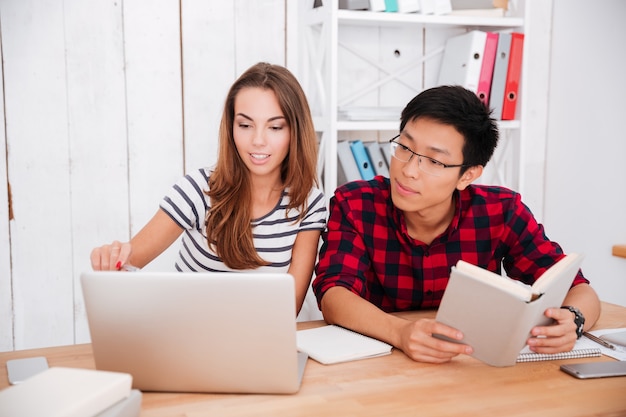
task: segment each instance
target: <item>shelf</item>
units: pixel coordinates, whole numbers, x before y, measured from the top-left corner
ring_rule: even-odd
[[[337,18],[340,23],[350,24],[379,25],[414,24],[419,24],[429,26],[451,26],[474,27],[509,28],[516,28],[524,25],[524,19],[519,17],[488,17],[474,16],[452,15],[424,15],[417,13],[390,13],[365,11],[337,10]]]
[[[394,121],[385,120],[383,121],[373,121],[370,120],[366,121],[337,121],[337,130],[342,131],[373,131],[380,130],[399,131],[400,120]],[[520,120],[513,120],[511,121],[497,121],[499,130],[512,130],[520,128]]]
[[[400,120],[394,121],[387,120],[381,121],[370,120],[366,121],[337,121],[337,130],[342,131],[370,131],[383,130],[398,131],[400,124]]]
[[[438,63],[447,39],[469,30],[527,32],[525,14],[518,16],[428,15],[416,13],[392,13],[338,9],[338,0],[325,0],[322,7],[302,9],[298,22],[301,33],[298,37],[303,85],[311,101],[315,128],[320,135],[320,157],[317,168],[324,174],[323,183],[328,196],[337,186],[337,142],[361,138],[367,141],[374,140],[383,141],[399,133],[401,109],[413,96],[407,92],[419,92],[437,84]],[[502,141],[489,166],[489,177],[484,177],[491,183],[518,189],[522,178],[523,156],[520,151],[522,132],[526,125],[521,120],[497,121]],[[366,108],[377,104],[384,107],[380,113]],[[344,83],[352,81],[354,76],[355,88],[345,88]],[[398,106],[397,114],[389,115],[389,107]],[[405,74],[414,68],[419,70],[411,76]],[[390,53],[401,48],[403,53],[396,55]],[[519,10],[525,11],[523,0]]]

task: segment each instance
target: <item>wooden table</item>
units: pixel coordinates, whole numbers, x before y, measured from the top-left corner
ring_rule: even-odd
[[[606,357],[523,363],[508,368],[494,368],[465,355],[454,358],[451,363],[440,365],[417,363],[409,359],[400,351],[394,349],[393,354],[382,357],[326,366],[309,359],[300,391],[293,395],[264,395],[143,393],[141,417],[176,416],[198,417],[211,416],[360,416],[487,416],[626,416],[626,377],[585,380],[578,380],[560,371],[559,366],[566,362],[605,361],[612,359]],[[94,369],[91,345],[87,344],[0,353],[0,390],[8,385],[5,363],[8,359],[41,356],[46,356],[50,365]],[[595,328],[611,328],[626,327],[626,307],[603,303],[601,316]],[[401,314],[407,318],[434,317],[434,310]],[[299,323],[299,329],[321,326],[323,321]]]

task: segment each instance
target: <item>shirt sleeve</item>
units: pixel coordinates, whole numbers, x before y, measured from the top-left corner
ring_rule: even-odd
[[[538,223],[528,207],[522,202],[519,194],[515,194],[510,212],[510,217],[507,222],[509,226],[505,240],[510,248],[509,253],[503,260],[503,264],[508,276],[517,279],[531,285],[548,269],[565,255],[560,245],[547,237],[542,225]],[[580,269],[573,281],[572,286],[589,282],[584,276]]]
[[[299,226],[299,231],[316,230],[324,230],[327,218],[327,210],[324,195],[320,189],[313,188],[309,194],[307,211]]]
[[[366,290],[366,279],[363,272],[369,270],[370,266],[369,257],[362,236],[356,231],[360,229],[355,226],[355,213],[360,211],[350,205],[345,197],[338,188],[330,202],[330,211],[327,228],[322,234],[323,242],[320,252],[319,261],[316,267],[316,276],[313,282],[312,287],[319,305],[325,292],[332,287],[341,286],[348,289],[354,293],[363,297]]]
[[[204,225],[205,217],[208,207],[209,197],[205,194],[208,190],[208,169],[200,169],[184,176],[175,184],[171,188],[161,201],[160,208],[176,223],[182,228],[188,230],[202,228]]]

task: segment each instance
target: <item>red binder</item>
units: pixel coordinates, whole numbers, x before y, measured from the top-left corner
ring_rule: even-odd
[[[480,100],[487,106],[489,106],[489,93],[491,89],[491,80],[493,77],[493,70],[496,59],[496,51],[498,48],[498,34],[494,32],[487,32],[487,38],[485,41],[485,52],[483,52],[483,64],[480,70],[480,77],[478,80],[478,88],[476,94]]]
[[[516,107],[518,99],[519,84],[520,80],[523,53],[524,33],[512,33],[511,44],[509,56],[509,63],[506,80],[504,101],[502,111],[502,120],[511,120],[515,119]]]
[[[477,94],[481,101],[487,106],[489,106],[489,100],[496,54],[498,39],[498,33],[492,32],[487,32],[481,70],[478,83]]]

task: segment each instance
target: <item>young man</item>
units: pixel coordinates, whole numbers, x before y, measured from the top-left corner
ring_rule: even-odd
[[[463,338],[460,331],[433,320],[410,321],[388,314],[395,311],[438,308],[449,278],[450,269],[460,259],[499,273],[502,265],[509,276],[530,285],[547,269],[563,256],[562,247],[548,239],[528,208],[521,202],[520,195],[506,188],[473,185],[492,155],[498,140],[497,125],[475,94],[459,86],[441,86],[421,92],[406,106],[401,115],[400,134],[391,140],[392,156],[389,178],[377,177],[370,181],[357,181],[338,187],[331,201],[329,221],[325,232],[313,287],[325,320],[390,343],[416,361],[443,363],[462,353],[471,354],[471,346],[448,342],[432,337],[433,332],[458,340]],[[592,327],[600,313],[600,301],[580,270],[566,297],[563,308],[555,306],[544,313],[554,321],[553,325],[535,327],[527,344],[536,352],[551,353],[571,350],[582,329]]]

